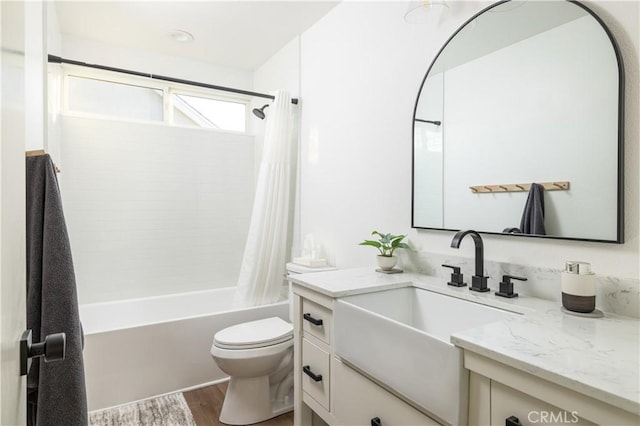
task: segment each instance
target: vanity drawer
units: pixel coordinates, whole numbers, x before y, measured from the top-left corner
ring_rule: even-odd
[[[439,425],[435,421],[406,403],[346,365],[334,358],[332,362],[333,375],[334,411],[338,424],[353,426],[366,426],[373,425],[378,423],[383,426],[426,425]]]
[[[595,424],[580,417],[579,418],[579,411],[563,410],[525,394],[519,391],[492,380],[491,383],[491,406],[490,404],[491,425],[500,426],[504,425],[507,418],[513,416],[517,417],[523,426],[531,426],[537,424],[569,424],[582,426],[593,425]]]
[[[330,379],[330,357],[329,353],[323,350],[306,339],[302,339],[302,389],[317,402],[328,411],[330,410],[329,401]]]
[[[310,335],[315,337],[329,345],[331,340],[330,339],[332,318],[332,314],[331,310],[307,299],[302,299],[302,310],[303,314],[302,323],[302,327],[305,335]]]

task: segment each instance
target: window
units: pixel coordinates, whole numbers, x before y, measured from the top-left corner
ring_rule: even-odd
[[[66,80],[66,99],[65,110],[70,112],[166,123],[168,124],[234,131],[245,133],[247,129],[247,116],[249,97],[224,94],[217,97],[217,91],[187,87],[183,85],[152,80],[144,77],[129,76],[111,72],[90,70],[73,67],[65,67]]]
[[[154,88],[118,83],[110,81],[74,76],[68,76],[68,109],[72,111],[136,119],[156,121],[163,121],[163,91]]]
[[[246,130],[246,104],[241,103],[188,95],[182,94],[173,94],[172,98],[173,108],[173,120],[174,124],[191,125],[208,128],[212,128],[245,132]]]

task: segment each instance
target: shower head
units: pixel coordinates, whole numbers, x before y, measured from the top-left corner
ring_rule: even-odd
[[[265,104],[264,106],[260,108],[256,108],[252,111],[255,116],[261,119],[264,119],[265,117],[264,109],[268,107],[269,105],[270,104]]]

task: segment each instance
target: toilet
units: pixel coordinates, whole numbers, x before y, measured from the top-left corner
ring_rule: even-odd
[[[263,421],[287,412],[293,410],[293,325],[279,318],[274,317],[243,323],[226,328],[215,334],[211,355],[220,369],[231,377],[230,379],[220,415],[220,422],[232,425],[246,425]]]
[[[231,425],[247,425],[267,420],[293,410],[293,325],[277,316],[239,324],[223,329],[215,334],[211,354],[216,364],[222,371],[230,376],[229,382],[219,419],[223,423]],[[336,269],[331,267],[319,268],[307,268],[287,263],[288,274]]]

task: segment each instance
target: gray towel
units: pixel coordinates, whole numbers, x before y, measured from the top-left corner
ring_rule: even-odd
[[[527,234],[546,235],[544,220],[544,187],[541,185],[536,183],[532,183],[529,192],[522,216],[520,227],[522,233]]]
[[[30,422],[35,418],[38,426],[58,425],[73,426],[87,426],[88,418],[82,348],[82,331],[79,317],[75,277],[70,247],[54,165],[49,155],[26,157],[27,271],[27,327],[33,330],[33,342],[40,342],[49,334],[66,333],[66,359],[47,363],[40,359],[35,359],[28,376],[29,410]]]

